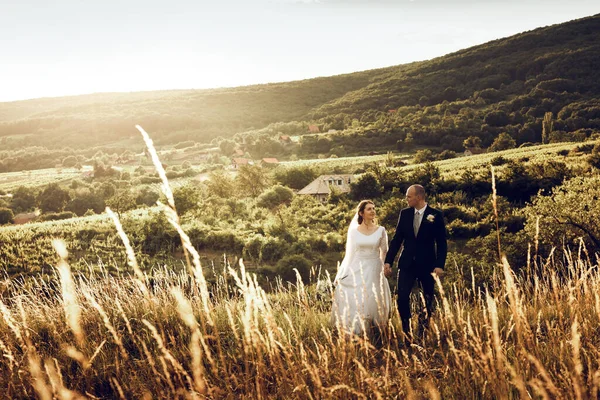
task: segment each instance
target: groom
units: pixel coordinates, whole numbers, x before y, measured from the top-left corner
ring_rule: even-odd
[[[403,330],[408,340],[411,338],[410,321],[411,316],[410,295],[415,282],[418,281],[422,287],[426,305],[425,312],[421,312],[419,316],[419,333],[428,326],[430,316],[433,311],[434,290],[435,282],[433,274],[441,277],[444,271],[447,250],[446,231],[442,212],[427,205],[425,191],[422,185],[411,185],[406,192],[406,199],[409,207],[401,210],[395,233],[390,245],[385,261],[384,272],[387,277],[392,275],[392,265],[402,244],[403,248],[398,264],[397,303]]]

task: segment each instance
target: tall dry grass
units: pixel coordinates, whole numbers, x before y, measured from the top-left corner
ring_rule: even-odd
[[[259,286],[256,277],[246,272],[243,263],[214,272],[218,283],[208,286],[195,251],[180,228],[183,244],[192,256],[187,272],[176,273],[166,268],[152,272],[152,280],[135,268],[135,255],[128,253],[131,275],[115,277],[108,274],[71,277],[67,252],[59,242],[56,246],[61,258],[53,281],[34,280],[25,285],[6,279],[9,295],[0,300],[0,385],[6,398],[252,398],[409,398],[466,398],[499,399],[507,398],[598,399],[600,382],[600,276],[598,258],[592,259],[582,246],[577,252],[555,252],[545,261],[536,255],[526,276],[516,277],[504,258],[498,265],[494,280],[484,291],[462,283],[475,280],[469,278],[439,286],[439,306],[425,335],[408,348],[400,344],[400,325],[396,314],[384,334],[383,347],[376,350],[367,339],[336,334],[330,323],[331,292],[317,290],[317,285],[285,286],[280,282],[269,294]],[[172,224],[178,227],[174,206],[163,206]]]
[[[12,297],[2,299],[0,330],[0,384],[7,398],[72,398],[76,396],[107,398],[271,398],[512,398],[534,398],[597,399],[600,382],[600,276],[597,265],[565,251],[563,263],[551,262],[541,275],[517,279],[505,262],[495,291],[474,291],[456,284],[439,297],[440,306],[425,337],[408,348],[398,346],[398,318],[393,317],[380,351],[362,338],[335,334],[329,322],[330,298],[314,290],[315,285],[290,287],[279,285],[273,293],[266,293],[242,265],[218,272],[220,282],[210,288],[210,305],[207,310],[196,282],[183,273],[156,271],[152,281],[146,281],[148,292],[141,290],[137,277],[77,277],[71,286],[59,285],[64,272],[53,282],[38,281],[26,287],[11,282]],[[77,320],[67,311],[75,303],[80,311]]]

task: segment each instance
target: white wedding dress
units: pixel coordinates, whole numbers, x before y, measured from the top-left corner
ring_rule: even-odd
[[[389,284],[383,273],[384,260],[388,249],[388,238],[385,229],[381,226],[372,234],[366,235],[358,231],[358,224],[354,220],[348,231],[345,257],[339,268],[334,282],[335,286],[332,310],[332,322],[339,329],[349,333],[361,334],[370,332],[372,324],[382,327],[387,325],[390,311],[391,297]]]

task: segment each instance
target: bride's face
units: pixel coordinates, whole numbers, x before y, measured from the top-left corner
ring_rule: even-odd
[[[363,218],[366,220],[374,220],[376,216],[376,214],[375,205],[370,203],[368,204],[367,204],[363,212]]]

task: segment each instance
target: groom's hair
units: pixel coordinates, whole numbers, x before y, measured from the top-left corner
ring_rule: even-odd
[[[415,184],[411,186],[414,188],[415,192],[416,195],[421,197],[424,199],[426,198],[426,194],[425,189],[422,185],[418,184]]]

